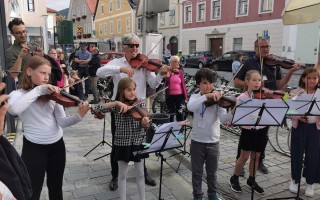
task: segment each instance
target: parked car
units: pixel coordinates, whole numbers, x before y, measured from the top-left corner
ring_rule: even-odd
[[[211,68],[216,71],[221,70],[228,71],[232,71],[232,64],[236,55],[239,54],[245,55],[244,56],[243,61],[244,61],[249,58],[254,57],[255,53],[255,51],[247,50],[239,50],[237,51],[232,51],[224,53],[224,54],[213,61],[212,60]]]
[[[103,53],[99,53],[100,59],[100,64],[106,64],[112,60],[116,58],[120,58],[124,56],[124,53],[120,52],[101,52]]]
[[[210,53],[212,52],[206,51],[197,51],[193,53],[188,55],[186,59],[185,66],[185,67],[190,66],[196,66],[200,68],[205,67],[210,67],[210,65],[212,61],[215,57]]]

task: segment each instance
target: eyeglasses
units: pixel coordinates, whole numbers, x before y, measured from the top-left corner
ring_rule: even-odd
[[[56,53],[48,53],[51,54],[58,54]]]
[[[123,44],[128,46],[128,48],[134,48],[134,47],[138,48],[139,46],[139,44]]]
[[[29,32],[25,30],[21,32],[12,33],[19,36],[20,36],[24,34],[27,34]]]
[[[272,46],[269,45],[265,45],[267,46],[260,46],[260,49],[268,49]],[[257,45],[256,47],[258,47]]]

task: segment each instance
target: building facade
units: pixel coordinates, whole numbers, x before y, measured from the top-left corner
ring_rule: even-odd
[[[49,49],[52,48],[54,48],[54,43],[55,41],[54,36],[55,30],[54,30],[56,26],[56,15],[57,11],[53,9],[49,8],[47,8],[48,17],[47,18],[47,39],[49,47]]]

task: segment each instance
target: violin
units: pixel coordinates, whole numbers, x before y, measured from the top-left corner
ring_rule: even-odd
[[[206,100],[204,103],[206,107],[208,107],[215,104],[218,104],[220,107],[228,109],[234,107],[236,104],[236,97],[234,96],[221,96],[221,97],[218,101],[210,100]]]
[[[264,58],[264,62],[266,66],[280,66],[285,69],[289,69],[293,68],[293,66],[295,63],[295,61],[290,59],[283,59],[277,56],[273,55],[270,55]],[[302,66],[300,66],[304,68],[306,67]]]
[[[140,106],[141,102],[140,100],[136,98],[135,100],[131,101],[126,101],[123,103],[129,106],[134,106],[130,109],[130,113],[135,120],[137,121],[141,121],[143,117],[147,117],[149,115],[149,111],[148,113],[147,109],[143,108]]]
[[[55,94],[47,95],[45,96],[51,100],[55,101],[59,104],[65,107],[73,107],[78,106],[78,105],[81,101],[79,98],[68,93],[67,92],[62,90],[59,94]],[[103,113],[96,110],[91,107],[91,112],[94,116],[95,118],[102,119],[104,118],[104,114]]]
[[[273,93],[267,93],[263,90],[262,89],[260,94],[260,90],[254,90],[253,93],[253,97],[256,99],[279,99],[283,98],[284,94],[285,96],[285,91],[281,90],[275,91],[270,91]]]
[[[142,54],[138,54],[135,58],[131,59],[129,63],[133,69],[140,68],[145,68],[150,71],[152,72],[156,72],[157,71],[163,66],[161,61],[158,59],[148,59],[148,57],[146,55]],[[177,75],[180,72],[178,71],[170,70]]]

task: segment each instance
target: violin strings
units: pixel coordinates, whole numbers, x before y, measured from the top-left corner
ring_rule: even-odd
[[[140,100],[141,101],[137,103],[132,105],[130,109],[131,109],[139,105],[140,105],[146,100],[152,97],[157,95],[158,94],[162,92],[168,88],[168,87],[169,86],[165,87],[157,92],[151,95],[144,99]]]

